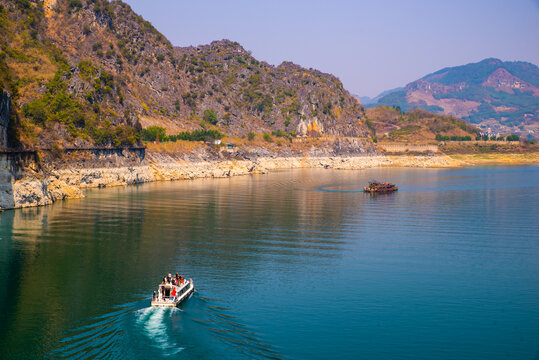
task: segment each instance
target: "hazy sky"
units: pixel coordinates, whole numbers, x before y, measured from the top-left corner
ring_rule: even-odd
[[[375,96],[382,91],[398,87],[444,67],[476,62],[488,57],[495,57],[505,60],[520,60],[539,64],[539,0],[356,0],[267,0],[263,1],[251,0],[126,0],[136,12],[148,20],[175,45],[182,46],[204,44],[224,38],[239,42],[258,59],[276,65],[286,60],[334,74],[340,78],[348,90],[359,95]]]

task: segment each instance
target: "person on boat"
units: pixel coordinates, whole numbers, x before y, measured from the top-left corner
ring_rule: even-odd
[[[156,291],[153,291],[153,293],[152,300],[155,301],[157,297]]]
[[[172,298],[173,297],[177,296],[176,295],[176,289],[174,286],[171,293]]]

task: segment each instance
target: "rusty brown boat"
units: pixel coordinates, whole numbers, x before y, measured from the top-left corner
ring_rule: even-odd
[[[393,184],[386,182],[382,182],[375,180],[369,182],[368,186],[364,187],[364,192],[373,193],[384,193],[393,192],[398,190],[398,187],[394,184]]]

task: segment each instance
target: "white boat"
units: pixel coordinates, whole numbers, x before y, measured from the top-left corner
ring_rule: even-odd
[[[187,298],[194,290],[194,284],[192,279],[186,279],[179,285],[175,285],[171,283],[160,284],[157,293],[152,297],[151,306],[162,307],[174,307],[178,305]]]

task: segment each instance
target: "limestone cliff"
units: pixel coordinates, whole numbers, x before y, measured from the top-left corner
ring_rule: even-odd
[[[10,108],[11,100],[9,96],[6,91],[1,91],[0,94],[0,149],[7,148],[9,147],[8,140],[8,129],[10,117]]]

